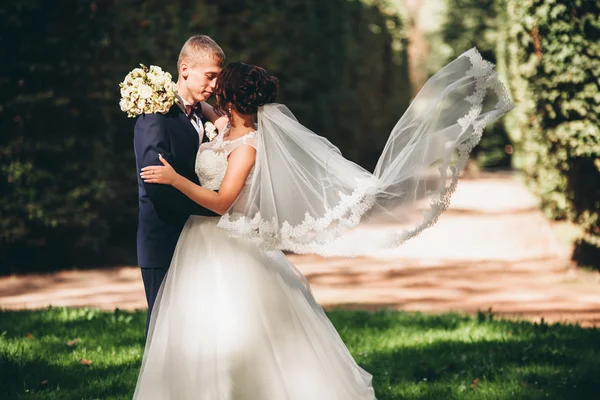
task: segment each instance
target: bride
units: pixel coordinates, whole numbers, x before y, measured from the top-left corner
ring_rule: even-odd
[[[392,132],[373,174],[343,158],[335,146],[301,125],[284,105],[274,103],[279,82],[262,68],[236,62],[225,67],[216,83],[217,107],[227,114],[231,125],[210,142],[200,145],[195,166],[202,186],[183,178],[160,156],[163,166],[143,167],[141,175],[146,183],[171,185],[197,203],[223,216],[219,217],[190,216],[183,230],[151,317],[146,347],[134,399],[271,400],[366,400],[375,398],[370,374],[357,365],[321,307],[316,302],[304,277],[287,259],[281,250],[336,255],[357,255],[397,246],[432,224],[446,207],[470,150],[478,141],[485,126],[509,111],[512,105],[491,64],[485,62],[474,48],[440,70],[426,84]]]

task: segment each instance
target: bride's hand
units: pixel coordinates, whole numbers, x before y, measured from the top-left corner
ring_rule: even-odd
[[[169,185],[173,185],[176,180],[180,176],[166,160],[159,153],[159,159],[164,166],[148,166],[141,169],[141,176],[145,183],[165,184]]]

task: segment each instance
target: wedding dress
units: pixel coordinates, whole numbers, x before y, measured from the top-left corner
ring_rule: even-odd
[[[151,319],[144,357],[133,399],[187,400],[369,400],[375,398],[370,374],[357,365],[323,310],[315,300],[305,279],[280,251],[266,251],[247,241],[228,237],[226,230],[216,227],[220,217],[205,217],[191,216],[180,236],[169,271],[160,289]],[[232,141],[223,140],[223,134],[200,147],[196,162],[196,171],[204,187],[217,191],[225,175],[228,154],[239,145],[256,146],[256,131]]]

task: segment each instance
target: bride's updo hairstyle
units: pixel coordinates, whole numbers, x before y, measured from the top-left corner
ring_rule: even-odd
[[[215,91],[217,100],[216,109],[225,113],[231,121],[231,116],[229,111],[230,105],[234,106],[237,111],[242,114],[253,114],[257,113],[259,107],[269,103],[275,102],[278,89],[278,79],[268,74],[265,69],[257,66],[250,65],[240,62],[236,62],[228,65],[223,69],[217,80]]]

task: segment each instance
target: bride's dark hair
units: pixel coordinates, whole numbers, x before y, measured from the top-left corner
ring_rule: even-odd
[[[231,116],[228,109],[229,104],[233,105],[241,114],[253,114],[257,113],[259,107],[269,103],[275,102],[278,89],[278,79],[268,74],[266,70],[260,67],[239,62],[235,62],[228,65],[223,69],[217,80],[215,91],[217,102],[215,108],[219,111],[224,112],[231,120]]]

